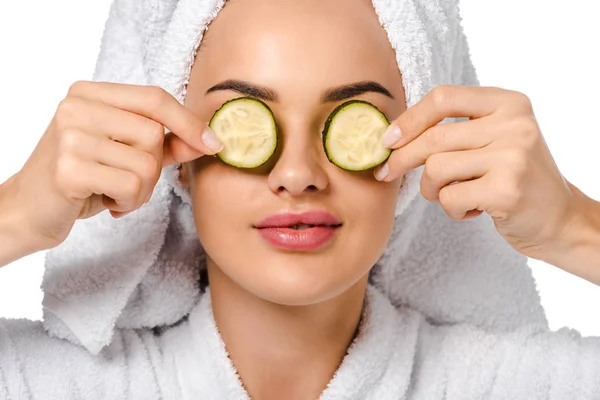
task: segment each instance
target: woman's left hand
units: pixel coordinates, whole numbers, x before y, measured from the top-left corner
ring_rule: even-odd
[[[392,124],[383,139],[384,143],[394,150],[386,163],[375,170],[376,179],[390,181],[401,177],[411,169],[425,165],[420,187],[422,195],[429,201],[438,202],[453,220],[464,220],[478,216],[484,211],[492,217],[496,228],[514,249],[526,256],[546,261],[568,240],[565,235],[578,231],[586,211],[581,209],[580,192],[561,175],[545,142],[535,117],[530,100],[523,93],[492,87],[462,86],[438,86],[398,117]],[[468,121],[438,124],[446,118],[469,117]],[[393,127],[401,128],[394,133]]]

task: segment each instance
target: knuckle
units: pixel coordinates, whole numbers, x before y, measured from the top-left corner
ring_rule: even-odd
[[[423,172],[427,177],[431,181],[435,183],[439,183],[443,180],[445,168],[444,162],[441,157],[440,152],[432,155],[427,159],[425,163],[425,167]]]
[[[536,119],[531,115],[527,115],[516,119],[515,124],[516,125],[515,130],[522,142],[521,142],[525,148],[530,149],[534,148],[537,145],[541,135],[538,126]]]
[[[158,147],[162,147],[163,142],[164,138],[164,127],[160,124],[156,122],[151,120],[147,120],[149,125],[145,137],[149,147],[153,149]]]
[[[74,82],[69,88],[68,92],[67,97],[77,96],[81,96],[83,94],[87,92],[92,84],[92,82],[81,80]]]
[[[506,164],[510,166],[511,171],[515,171],[519,173],[526,171],[529,165],[529,161],[527,152],[524,149],[516,147],[518,148],[512,148],[505,150],[503,157]]]
[[[433,103],[439,108],[443,108],[444,107],[451,102],[452,90],[450,85],[439,85],[435,86],[431,92],[432,98]]]
[[[83,135],[79,130],[75,129],[66,129],[61,131],[59,136],[58,143],[58,153],[61,155],[74,154],[83,144]]]
[[[427,146],[432,149],[445,149],[448,143],[449,139],[449,135],[447,130],[444,125],[437,125],[432,127],[426,135]]]
[[[440,204],[442,205],[445,210],[450,210],[455,200],[455,193],[452,186],[446,186],[440,190],[439,195],[438,194]]]
[[[58,130],[66,129],[72,122],[77,114],[80,104],[79,100],[71,97],[67,97],[60,102],[57,108],[54,119],[56,126]]]
[[[533,113],[533,108],[531,100],[527,95],[521,92],[517,91],[512,91],[513,98],[512,103],[517,108],[526,110],[532,113]]]
[[[65,156],[60,158],[56,162],[56,164],[53,178],[56,186],[62,193],[68,197],[75,197],[76,194],[72,184],[73,180],[72,177],[76,170],[77,172],[77,161],[74,157],[70,156]]]
[[[503,179],[499,185],[500,196],[503,200],[503,204],[510,209],[515,209],[520,202],[522,198],[522,192],[517,180],[513,177],[509,177],[511,178]]]

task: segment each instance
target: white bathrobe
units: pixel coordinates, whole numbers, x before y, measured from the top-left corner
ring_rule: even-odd
[[[369,286],[363,321],[358,334],[338,370],[319,399],[393,400],[544,399],[600,399],[600,338],[582,338],[577,332],[568,329],[552,332],[537,328],[526,327],[507,333],[490,333],[466,324],[435,326],[427,322],[422,314],[407,307],[393,307],[387,298],[373,286]],[[16,320],[0,320],[0,399],[74,400],[141,399],[147,400],[250,399],[229,359],[212,315],[210,294],[207,290],[189,315],[178,324],[165,330],[139,329],[118,329],[111,344],[95,356],[67,341],[47,336],[40,321]]]
[[[600,399],[600,338],[584,338],[569,328],[551,333],[526,258],[514,251],[496,231],[488,214],[463,222],[450,220],[438,204],[426,201],[418,192],[423,166],[406,174],[399,196],[394,229],[389,244],[371,272],[363,321],[358,336],[320,399],[458,399]],[[43,321],[0,319],[0,399],[248,399],[247,395],[226,352],[211,313],[210,293],[202,274],[205,269],[205,255],[195,229],[189,195],[177,182],[177,166],[165,167],[149,204],[116,221],[106,211],[91,219],[77,221],[65,243],[47,252],[43,282]],[[205,30],[223,6],[224,0],[114,0],[106,27],[93,80],[161,86],[183,103],[191,67]],[[437,84],[475,85],[479,84],[469,56],[469,48],[461,26],[457,0],[372,0],[375,12],[394,49],[403,80],[407,108],[412,106]]]

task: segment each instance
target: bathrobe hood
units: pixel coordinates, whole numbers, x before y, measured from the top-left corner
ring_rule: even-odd
[[[70,340],[96,354],[112,341],[115,328],[153,328],[173,325],[189,314],[205,291],[205,254],[196,232],[189,194],[178,182],[178,164],[164,168],[149,203],[117,221],[106,211],[90,219],[77,221],[67,239],[59,246],[46,252],[43,282],[43,324],[50,335]],[[516,252],[496,231],[492,220],[486,213],[468,221],[455,221],[449,218],[439,204],[427,201],[420,194],[423,166],[406,173],[399,195],[393,233],[385,251],[371,272],[370,280],[396,307],[406,305],[425,315],[429,321],[437,325],[468,323],[487,330],[506,331],[525,325],[548,328],[547,322],[526,257]],[[159,86],[169,92],[183,104],[191,68],[203,35],[224,5],[225,0],[114,0],[105,28],[93,80]],[[460,18],[458,0],[372,0],[373,6],[395,52],[406,95],[406,106],[410,108],[437,84],[479,85]],[[442,123],[452,123],[459,119],[447,119]]]

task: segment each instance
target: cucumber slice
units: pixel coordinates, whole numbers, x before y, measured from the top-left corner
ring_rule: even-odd
[[[359,100],[350,100],[336,107],[326,122],[323,134],[323,144],[329,161],[342,169],[350,171],[361,171],[370,169],[386,161],[389,157],[392,150],[384,146],[381,142],[381,137],[390,124],[385,115],[374,105],[368,102]]]
[[[264,164],[275,152],[277,145],[277,129],[273,113],[265,103],[252,97],[242,97],[225,102],[215,113],[208,124],[223,144],[223,150],[216,154],[224,163],[240,168],[255,168]]]

